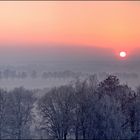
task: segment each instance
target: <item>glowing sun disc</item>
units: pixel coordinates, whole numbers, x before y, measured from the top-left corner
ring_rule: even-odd
[[[126,57],[126,52],[122,51],[120,53],[120,57],[124,57],[122,58]]]

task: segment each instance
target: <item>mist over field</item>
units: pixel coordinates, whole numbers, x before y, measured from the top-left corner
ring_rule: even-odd
[[[139,73],[140,69],[138,56],[135,52],[135,57],[133,53],[129,55],[124,59],[120,59],[118,54],[111,49],[102,48],[98,47],[84,46],[51,46],[51,45],[45,48],[33,46],[29,48],[25,47],[18,46],[18,47],[9,46],[8,49],[3,48],[0,53],[0,70],[1,74],[0,81],[0,87],[9,89],[19,86],[23,86],[30,89],[37,88],[43,88],[56,86],[65,84],[75,80],[78,77],[86,77],[93,74],[97,74],[98,79],[101,80],[105,78],[109,74],[113,74],[119,77],[122,82],[130,84],[134,89],[140,84],[139,77]],[[47,73],[52,72],[52,76],[44,78],[43,73],[45,72]],[[25,78],[20,78],[19,74],[23,75],[25,71]],[[32,77],[32,73],[35,71],[36,77]],[[76,75],[74,76],[68,76],[70,72]],[[54,76],[56,71],[57,74],[58,72],[58,76]],[[7,70],[7,74],[7,75],[3,72]],[[67,76],[62,76],[66,74]],[[9,69],[9,75],[8,73]],[[10,73],[11,70],[11,75]],[[13,76],[12,74],[13,71]]]

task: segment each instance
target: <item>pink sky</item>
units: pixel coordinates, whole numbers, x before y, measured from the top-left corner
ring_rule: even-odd
[[[3,44],[21,44],[24,46],[23,44],[36,44],[36,46],[42,44],[50,44],[81,45],[94,47],[95,46],[114,49],[117,52],[121,50],[124,50],[129,52],[135,48],[140,48],[140,2],[124,1],[98,1],[100,2],[94,1],[68,1],[64,2],[58,1],[0,1],[0,46],[2,47]]]

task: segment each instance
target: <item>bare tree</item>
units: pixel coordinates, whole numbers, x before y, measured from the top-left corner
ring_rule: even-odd
[[[74,102],[75,106],[74,123],[75,139],[83,138],[84,139],[89,138],[91,127],[92,122],[93,118],[93,106],[95,102],[96,104],[97,98],[95,94],[96,88],[96,78],[93,76],[88,79],[84,81],[79,81],[78,79],[74,86],[75,92],[74,90],[75,94],[74,93],[75,100],[74,98],[75,104]]]
[[[28,138],[30,134],[30,127],[32,119],[32,111],[34,99],[32,93],[30,91],[26,90],[23,88],[15,88],[14,90],[10,92],[9,97],[9,112],[8,110],[9,115],[8,120],[9,128],[11,131],[11,137],[15,139],[17,139]]]
[[[73,111],[74,107],[73,102],[73,90],[72,86],[68,85],[70,86],[62,86],[59,88],[55,88],[53,89],[42,98],[39,103],[39,108],[41,113],[43,117],[44,126],[43,126],[46,130],[50,136],[60,139],[67,139],[68,134],[70,130],[72,121]]]
[[[6,138],[8,136],[8,132],[6,127],[7,121],[7,92],[2,89],[0,89],[0,139]]]

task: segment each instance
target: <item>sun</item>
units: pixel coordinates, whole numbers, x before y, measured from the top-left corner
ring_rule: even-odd
[[[125,53],[127,52],[121,51],[119,55],[121,56],[119,57],[125,58],[127,54]]]

